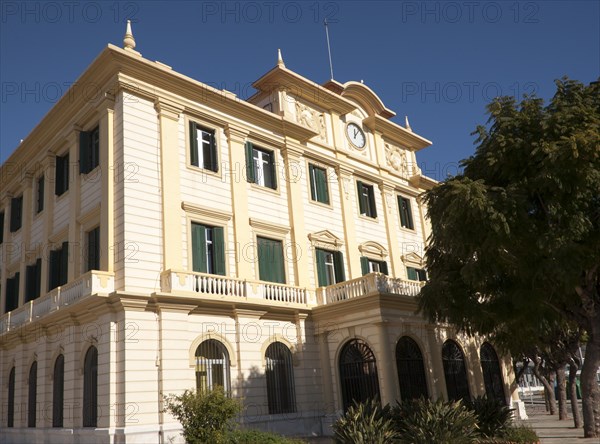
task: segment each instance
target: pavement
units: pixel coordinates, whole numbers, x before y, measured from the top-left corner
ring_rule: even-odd
[[[596,438],[583,438],[584,433],[582,427],[575,430],[570,408],[567,420],[558,420],[558,414],[554,415],[550,415],[546,410],[545,405],[541,402],[535,402],[533,403],[526,403],[526,413],[530,419],[516,422],[525,424],[533,428],[540,438],[541,444],[600,444],[600,439]]]

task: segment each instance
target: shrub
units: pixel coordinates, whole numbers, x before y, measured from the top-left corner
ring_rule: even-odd
[[[227,444],[301,444],[305,442],[303,441],[285,437],[272,433],[264,432],[256,430],[236,430],[229,433],[227,439]]]
[[[392,410],[392,415],[398,435],[398,442],[402,443],[419,444],[441,443],[450,444],[463,444],[476,442],[478,435],[477,419],[474,413],[466,408],[460,401],[454,402],[445,402],[441,399],[435,402],[422,398],[417,400],[408,400],[397,404]]]
[[[534,430],[527,426],[520,425],[522,426],[514,426],[508,427],[504,436],[505,443],[506,442],[521,444],[530,444],[539,443],[540,439]]]
[[[343,416],[336,421],[333,427],[335,438],[335,442],[339,444],[385,444],[394,440],[396,436],[390,416],[390,409],[388,405],[382,409],[378,400],[373,399],[363,403],[356,403],[349,408]]]
[[[465,406],[475,414],[477,418],[477,422],[479,430],[479,435],[484,438],[499,437],[503,437],[511,423],[512,410],[502,403],[493,399],[485,397],[479,397],[465,402]]]
[[[232,420],[241,410],[240,402],[226,396],[222,387],[216,387],[215,389],[205,392],[196,392],[192,390],[186,390],[182,395],[165,397],[166,406],[165,410],[172,414],[181,424],[183,428],[183,435],[187,443],[191,444],[210,443],[219,444],[226,443],[227,434],[232,428]]]

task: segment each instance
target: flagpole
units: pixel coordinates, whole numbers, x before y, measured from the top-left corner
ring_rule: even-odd
[[[328,28],[328,24],[327,19],[324,19],[324,24],[326,32],[327,43],[329,58],[330,71],[331,79],[332,80],[334,79],[332,61],[330,45],[330,42]]]

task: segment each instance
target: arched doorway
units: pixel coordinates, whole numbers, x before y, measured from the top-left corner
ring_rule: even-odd
[[[415,399],[422,397],[428,398],[428,392],[423,357],[420,349],[417,343],[410,337],[404,336],[397,342],[396,349],[396,361],[401,397],[402,400]]]
[[[480,347],[480,361],[482,369],[486,394],[488,398],[496,400],[505,404],[506,400],[504,392],[504,386],[498,357],[494,349],[490,344],[486,342]]]
[[[448,398],[450,400],[470,399],[470,395],[466,370],[466,366],[463,352],[456,342],[449,340],[444,343],[442,351],[442,356],[444,372],[447,390]]]

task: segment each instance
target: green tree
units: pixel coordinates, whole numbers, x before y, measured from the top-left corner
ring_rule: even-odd
[[[588,341],[582,375],[584,431],[587,438],[600,436],[600,392],[594,376],[600,365],[600,85],[597,81],[587,85],[565,78],[556,82],[557,90],[547,107],[540,98],[526,97],[519,103],[512,97],[498,98],[488,105],[489,122],[476,130],[478,146],[474,155],[462,163],[463,173],[448,180],[426,193],[425,197],[432,226],[427,262],[430,280],[420,295],[420,309],[434,321],[450,321],[466,332],[491,335],[505,323],[526,322],[550,311],[574,322],[586,332]]]

